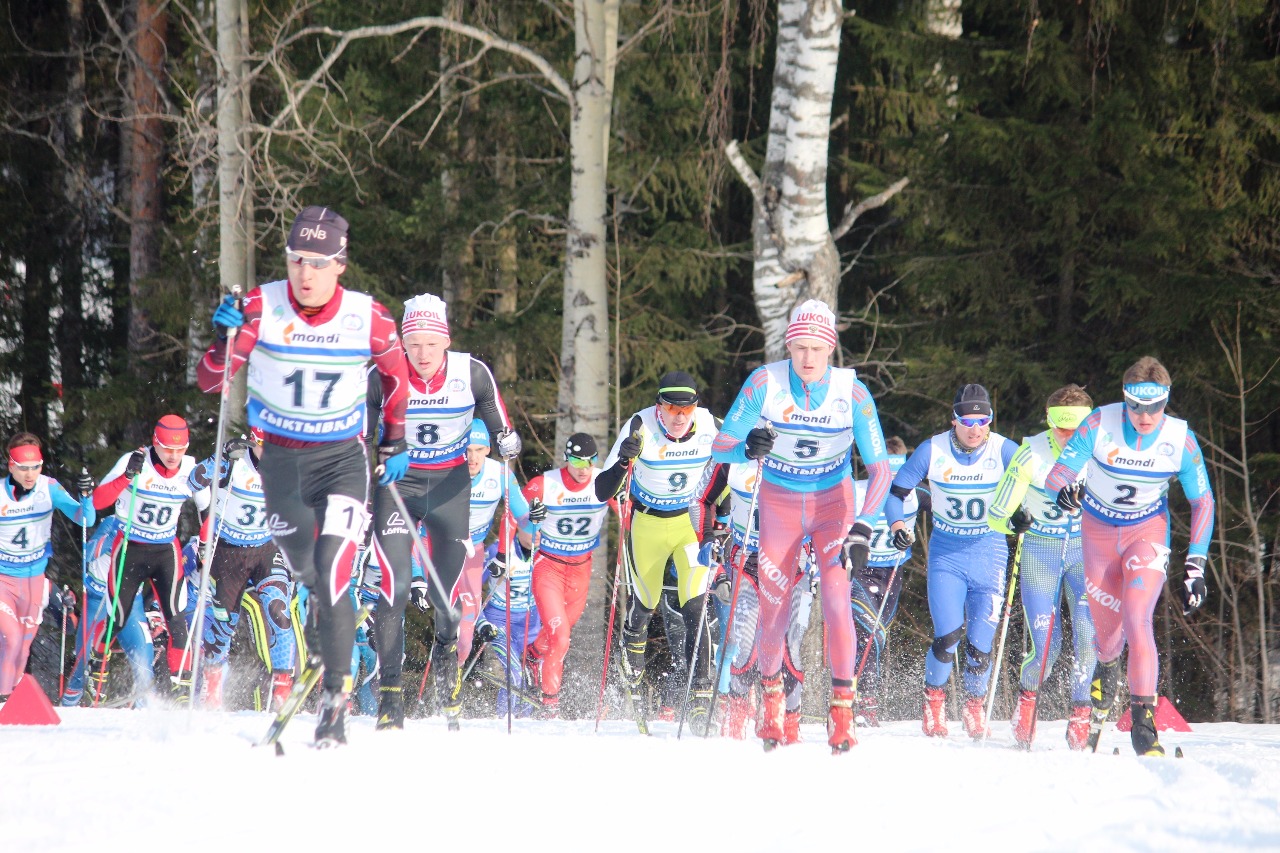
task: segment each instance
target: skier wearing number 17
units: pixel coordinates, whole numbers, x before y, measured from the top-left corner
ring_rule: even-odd
[[[926,655],[922,725],[925,735],[946,737],[946,685],[963,636],[965,640],[963,682],[966,696],[961,713],[966,734],[977,740],[988,736],[985,703],[991,671],[992,642],[1000,619],[1008,551],[1006,537],[987,526],[987,508],[1018,445],[989,429],[994,413],[987,390],[980,384],[967,384],[958,391],[953,403],[952,428],[919,445],[895,476],[885,507],[895,546],[905,551],[914,539],[904,520],[903,501],[923,479],[929,479],[933,525],[927,564],[927,594],[934,639]]]
[[[810,536],[818,569],[832,675],[832,695],[826,729],[833,752],[845,752],[857,743],[853,720],[855,627],[850,605],[850,578],[866,568],[874,522],[882,507],[892,477],[874,398],[852,369],[829,367],[829,360],[838,345],[834,313],[821,301],[809,300],[794,309],[784,338],[791,358],[757,368],[745,382],[712,448],[716,462],[739,463],[761,460],[763,475],[757,501],[760,543],[758,556],[759,602],[758,664],[764,703],[757,731],[768,751],[784,740],[785,698],[781,672],[790,614],[789,595],[803,541]],[[850,456],[855,443],[870,478],[864,505],[856,510]]]
[[[350,665],[355,633],[355,611],[348,591],[355,557],[368,522],[369,461],[363,441],[368,361],[372,359],[381,377],[383,430],[377,452],[387,483],[402,476],[408,465],[403,420],[408,380],[395,322],[387,310],[368,295],[344,289],[338,280],[346,270],[348,222],[327,207],[306,207],[295,219],[286,246],[288,279],[265,284],[248,292],[241,305],[228,295],[213,316],[218,335],[198,367],[198,383],[207,393],[221,390],[225,365],[229,375],[248,362],[248,425],[264,430],[264,446],[259,465],[270,531],[296,582],[309,588],[324,669],[316,745],[345,744],[345,712],[351,685]],[[225,364],[228,334],[235,329],[230,366]]]
[[[1153,357],[1142,357],[1123,376],[1123,401],[1093,410],[1068,441],[1046,481],[1046,489],[1064,511],[1081,514],[1085,580],[1097,641],[1097,660],[1091,686],[1093,707],[1089,738],[1093,748],[1116,696],[1121,652],[1129,645],[1128,672],[1132,716],[1131,743],[1137,755],[1164,755],[1157,738],[1154,716],[1158,671],[1158,653],[1153,630],[1153,612],[1166,580],[1170,561],[1168,492],[1170,481],[1176,476],[1191,507],[1191,526],[1182,593],[1185,615],[1201,607],[1206,595],[1204,573],[1214,522],[1214,499],[1199,443],[1185,420],[1166,415],[1172,381],[1166,368]],[[1085,472],[1083,494],[1078,479]]]

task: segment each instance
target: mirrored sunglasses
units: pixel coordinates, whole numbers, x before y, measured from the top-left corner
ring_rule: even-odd
[[[567,461],[569,466],[574,468],[583,469],[591,467],[596,461],[598,457],[596,454],[589,457],[579,457],[571,455],[567,455]]]
[[[697,403],[685,404],[677,404],[660,401],[658,405],[664,413],[671,415],[691,415],[697,407]]]
[[[12,461],[9,464],[12,469],[19,471],[37,471],[42,468],[43,462],[38,462],[31,464],[22,464]]]
[[[970,428],[984,427],[991,423],[993,417],[986,415],[969,416],[957,417],[957,421],[965,427]]]
[[[1136,414],[1154,414],[1163,410],[1166,406],[1167,400],[1163,399],[1155,401],[1143,401],[1126,397],[1125,404],[1129,411]]]
[[[327,268],[332,263],[336,261],[343,253],[341,252],[326,256],[316,257],[304,256],[292,250],[286,249],[286,258],[291,263],[311,267],[318,270]]]

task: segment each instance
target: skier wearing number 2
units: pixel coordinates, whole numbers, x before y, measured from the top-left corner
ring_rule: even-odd
[[[1007,537],[988,528],[987,507],[1018,446],[990,429],[994,413],[987,390],[982,385],[970,384],[959,389],[953,404],[952,428],[919,445],[895,476],[885,508],[896,547],[905,552],[914,538],[904,519],[904,500],[923,479],[929,480],[933,522],[927,566],[927,593],[934,638],[926,657],[922,727],[926,735],[946,738],[946,685],[962,636],[965,640],[963,684],[966,694],[961,716],[967,734],[976,740],[987,737],[985,702],[990,677],[992,643],[1000,618],[1008,550]]]
[[[1153,630],[1153,612],[1167,578],[1170,559],[1168,493],[1170,481],[1176,476],[1191,506],[1191,526],[1182,593],[1185,615],[1199,609],[1206,595],[1204,573],[1214,522],[1214,499],[1199,443],[1185,421],[1165,414],[1172,382],[1167,369],[1153,357],[1142,357],[1123,376],[1124,401],[1093,410],[1068,441],[1046,481],[1046,490],[1063,510],[1081,514],[1085,580],[1097,642],[1097,660],[1091,686],[1093,707],[1089,738],[1094,748],[1102,725],[1116,698],[1121,652],[1129,645],[1128,672],[1132,715],[1131,744],[1138,755],[1163,755],[1154,722],[1159,657]],[[1078,478],[1085,471],[1083,494]]]
[[[474,550],[469,529],[471,482],[466,456],[474,418],[483,421],[504,464],[520,455],[521,441],[511,424],[490,368],[470,354],[450,351],[451,340],[445,302],[433,294],[422,294],[406,301],[401,326],[402,360],[410,374],[405,431],[409,449],[404,478],[398,487],[411,518],[400,520],[388,488],[375,493],[375,552],[381,569],[381,599],[375,613],[375,628],[380,660],[380,704],[377,728],[403,729],[404,711],[402,688],[405,607],[411,594],[413,534],[421,521],[430,543],[428,572],[434,574],[424,591],[434,609],[435,638],[431,654],[431,667],[438,701],[450,729],[458,728],[461,711],[461,675],[457,647],[461,614],[459,603],[464,562]],[[510,489],[518,489],[513,473],[502,474]]]
[[[757,505],[760,530],[758,666],[764,702],[757,733],[768,750],[784,740],[783,652],[790,614],[788,593],[797,579],[798,553],[809,536],[818,571],[832,676],[832,695],[827,723],[829,746],[838,754],[857,744],[853,720],[854,622],[850,606],[850,578],[866,567],[874,520],[881,510],[892,477],[874,398],[852,369],[830,367],[829,361],[839,344],[834,313],[825,303],[809,299],[793,310],[785,339],[790,359],[759,367],[747,378],[713,447],[716,461],[734,463],[762,460],[763,477]],[[871,479],[864,504],[856,510],[850,462],[855,443]]]
[[[318,746],[345,743],[345,711],[352,682],[350,671],[356,616],[348,591],[355,557],[368,523],[369,460],[362,438],[365,426],[366,366],[371,358],[381,376],[383,429],[377,455],[384,469],[380,483],[402,478],[408,463],[403,424],[408,378],[395,324],[389,312],[369,295],[344,289],[338,279],[346,271],[348,222],[329,208],[307,207],[295,219],[286,246],[288,280],[268,283],[249,291],[240,305],[228,295],[213,316],[218,335],[198,367],[198,383],[207,393],[221,390],[225,365],[232,374],[248,361],[249,425],[264,430],[265,440],[260,465],[269,528],[295,580],[314,593],[309,599],[319,633],[319,647],[324,666],[323,691],[315,739]],[[235,329],[231,364],[226,366],[227,335]]]

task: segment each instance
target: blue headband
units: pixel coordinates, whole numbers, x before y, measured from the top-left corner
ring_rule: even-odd
[[[479,446],[490,447],[490,437],[487,427],[483,421],[479,419],[474,419],[470,428],[470,433],[468,441],[468,446]]]
[[[1132,399],[1136,402],[1142,402],[1147,403],[1160,401],[1168,398],[1171,387],[1154,382],[1135,383],[1124,384],[1123,389],[1125,396]]]

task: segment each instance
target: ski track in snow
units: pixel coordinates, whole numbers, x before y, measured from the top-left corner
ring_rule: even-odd
[[[1042,722],[1033,752],[1015,751],[1006,721],[996,721],[990,743],[974,744],[954,724],[948,741],[925,739],[915,721],[858,731],[861,742],[848,756],[830,756],[822,725],[804,726],[805,743],[764,754],[757,740],[675,738],[675,724],[652,723],[654,737],[642,738],[630,722],[606,721],[597,736],[590,721],[517,722],[509,738],[505,720],[464,720],[462,732],[449,734],[442,719],[409,720],[404,732],[374,732],[370,716],[348,719],[348,747],[323,752],[309,748],[315,715],[300,715],[284,734],[284,757],[251,746],[269,726],[266,713],[59,709],[62,726],[0,726],[0,766],[7,772],[0,794],[0,851],[121,851],[162,845],[161,849],[307,849],[429,850],[460,844],[466,852],[485,848],[569,851],[687,851],[907,850],[1132,851],[1280,849],[1280,725],[1198,724],[1193,734],[1161,733],[1169,758],[1140,760],[1131,752],[1128,735],[1107,727],[1098,755],[1073,753],[1065,746],[1063,721]],[[1186,748],[1185,759],[1171,757],[1176,745]]]

